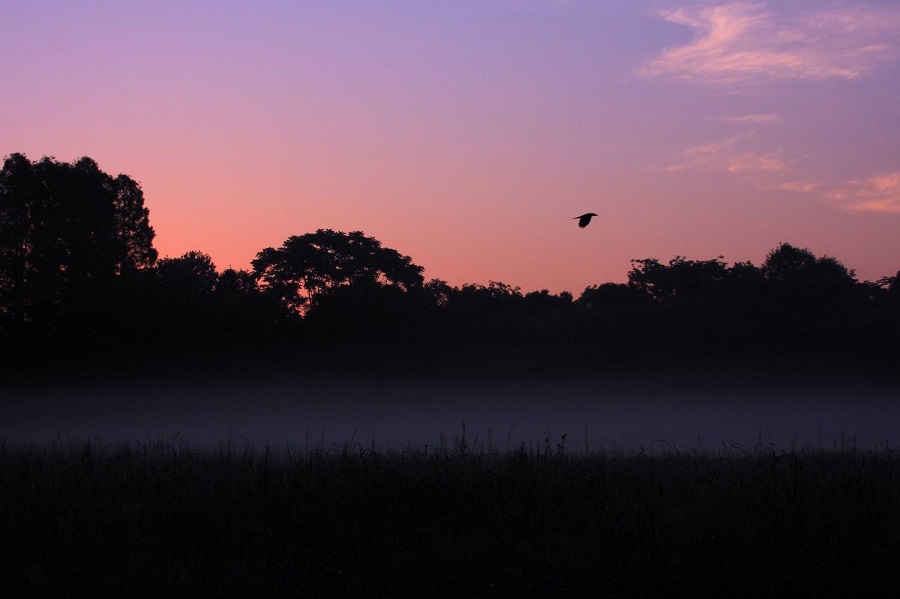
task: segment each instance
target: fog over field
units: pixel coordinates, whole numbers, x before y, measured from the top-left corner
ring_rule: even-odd
[[[563,442],[566,452],[719,449],[736,445],[751,450],[762,444],[783,449],[845,447],[852,444],[866,450],[900,446],[900,388],[895,384],[868,382],[740,382],[658,378],[639,381],[608,376],[510,378],[473,377],[456,379],[443,375],[404,380],[383,377],[329,378],[316,376],[247,381],[239,384],[223,381],[168,382],[164,381],[72,382],[6,388],[1,391],[0,437],[12,443],[39,443],[96,438],[105,443],[167,441],[212,448],[228,442],[289,448],[296,450],[354,446],[401,449],[452,445],[463,433],[469,446],[506,451],[525,445],[542,448],[549,444],[555,452]]]

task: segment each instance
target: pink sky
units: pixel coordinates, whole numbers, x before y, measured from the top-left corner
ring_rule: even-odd
[[[245,268],[260,249],[316,229],[361,230],[425,266],[427,275],[456,285],[494,280],[532,290],[581,292],[588,285],[625,280],[632,258],[761,260],[782,241],[836,257],[867,281],[895,274],[900,266],[900,4],[890,1],[678,2],[499,0],[438,2],[229,2],[18,2],[3,7],[0,153],[72,160],[87,154],[110,174],[125,173],[141,182],[161,255],[176,256],[193,249],[207,252],[219,268]],[[582,231],[571,218],[590,210],[601,215]]]

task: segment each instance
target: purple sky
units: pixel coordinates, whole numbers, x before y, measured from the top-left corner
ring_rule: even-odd
[[[3,8],[0,156],[21,151],[33,160],[48,154],[66,162],[87,154],[113,175],[124,172],[142,183],[161,255],[176,256],[193,249],[209,253],[219,268],[246,268],[259,250],[314,229],[361,230],[426,267],[426,276],[457,284],[495,280],[533,290],[581,292],[588,285],[624,280],[633,257],[750,260],[757,264],[782,241],[836,257],[869,281],[898,272],[900,260],[900,3],[879,1],[679,2],[495,0],[439,2],[240,2],[9,2]],[[601,215],[582,231],[571,218],[589,210]]]

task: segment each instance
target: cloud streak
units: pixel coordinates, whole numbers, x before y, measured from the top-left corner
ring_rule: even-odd
[[[900,214],[900,170],[872,176],[866,179],[851,180],[841,185],[830,185],[818,182],[804,181],[795,181],[784,183],[778,187],[782,190],[805,194],[818,193],[827,200],[834,202],[845,210],[861,212],[876,212]]]
[[[729,2],[722,5],[684,8],[662,13],[664,20],[692,28],[695,38],[688,44],[666,50],[640,71],[647,76],[670,76],[716,84],[726,84],[786,80],[855,80],[868,74],[880,63],[896,59],[900,53],[900,6],[894,5],[879,9],[861,4],[836,9],[796,14],[773,14],[764,3]]]
[[[765,154],[761,154],[754,152],[745,152],[729,158],[724,169],[733,174],[742,174],[758,172],[779,172],[785,170],[786,166],[784,162],[778,158],[775,153]]]
[[[764,114],[757,114],[743,115],[735,117],[730,117],[723,119],[727,122],[736,123],[744,123],[757,124],[779,122],[782,120],[779,113],[766,113]]]
[[[753,150],[742,149],[741,145],[747,139],[753,136],[752,132],[733,136],[717,142],[689,148],[683,152],[681,161],[668,166],[666,170],[671,172],[694,171],[724,171],[734,175],[746,175],[767,172],[780,172],[786,169],[786,163],[778,157],[779,151],[764,153]]]
[[[821,184],[815,182],[805,181],[791,181],[779,185],[779,189],[801,193],[812,193],[821,188]]]
[[[881,212],[900,213],[900,170],[873,176],[867,179],[850,181],[846,188],[834,190],[828,194],[828,198],[840,202],[847,210],[874,212]]]

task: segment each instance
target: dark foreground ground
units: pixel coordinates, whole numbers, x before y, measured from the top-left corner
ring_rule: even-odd
[[[155,597],[659,597],[663,596],[756,597],[897,596],[900,586],[900,455],[891,449],[865,453],[848,448],[825,452],[796,452],[765,448],[714,453],[574,454],[562,440],[499,455],[459,437],[447,446],[423,452],[378,453],[357,445],[297,456],[273,447],[222,446],[217,452],[167,444],[29,446],[0,443],[0,578],[6,596]]]

